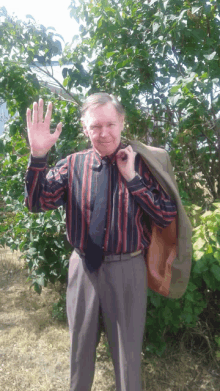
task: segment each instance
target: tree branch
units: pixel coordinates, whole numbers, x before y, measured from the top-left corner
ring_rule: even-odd
[[[37,63],[32,62],[32,65],[39,69],[42,72],[48,76],[52,79],[60,86],[62,90],[66,92],[72,99],[73,101],[74,99],[75,103],[77,103],[78,107],[79,106],[83,105],[81,103],[76,96],[69,92],[53,75],[51,75],[49,71],[46,71],[39,66],[35,64]]]

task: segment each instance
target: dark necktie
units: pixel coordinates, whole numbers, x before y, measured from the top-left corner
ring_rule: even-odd
[[[87,267],[90,272],[97,270],[101,265],[103,261],[103,249],[105,229],[107,213],[108,190],[109,174],[109,159],[106,157],[102,159],[101,171],[98,173],[97,184],[97,193],[95,201],[90,224],[89,231],[87,246],[85,253],[85,262]]]

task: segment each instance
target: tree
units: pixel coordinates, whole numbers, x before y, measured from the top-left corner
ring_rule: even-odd
[[[120,0],[80,1],[78,6],[71,0],[71,15],[80,21],[80,42],[74,50],[66,50],[65,58],[74,63],[74,68],[68,70],[69,74],[65,81],[70,86],[79,84],[74,69],[80,64],[87,63],[87,73],[84,79],[85,86],[90,87],[88,94],[100,90],[108,90],[122,97],[122,102],[127,110],[127,124],[129,136],[138,137],[152,145],[165,147],[169,150],[182,194],[186,199],[193,200],[204,205],[207,201],[207,196],[201,187],[208,189],[210,201],[220,198],[220,111],[219,78],[220,52],[219,38],[220,22],[218,17],[220,6],[217,1],[178,1],[174,0],[164,1],[159,0],[143,1]]]
[[[63,131],[64,136],[53,148],[49,157],[49,166],[54,164],[55,159],[61,159],[64,155],[83,148],[86,144],[80,135],[81,131],[79,125],[79,114],[77,108],[80,104],[80,99],[68,90],[69,100],[63,99],[52,93],[49,89],[42,85],[39,71],[43,72],[59,85],[63,85],[53,77],[52,59],[56,56],[62,54],[62,46],[59,40],[60,36],[41,26],[33,22],[23,22],[9,16],[3,7],[0,11],[1,24],[0,29],[0,72],[1,76],[0,83],[0,99],[7,103],[10,118],[6,125],[4,134],[0,139],[0,154],[1,176],[0,180],[1,210],[0,218],[1,222],[0,233],[0,241],[2,245],[7,245],[12,249],[19,249],[23,252],[23,256],[26,260],[30,271],[30,279],[37,292],[41,292],[42,286],[46,285],[48,281],[54,282],[58,280],[65,282],[70,248],[65,238],[65,221],[64,212],[62,208],[54,212],[49,212],[39,216],[29,213],[24,206],[24,179],[29,157],[26,123],[26,109],[41,97],[47,102],[52,101],[55,107],[51,124],[53,129],[57,123],[61,121],[65,124]],[[53,250],[50,249],[53,242]]]

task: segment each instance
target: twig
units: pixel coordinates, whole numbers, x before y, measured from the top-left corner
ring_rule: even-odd
[[[81,106],[81,102],[72,94],[57,80],[54,76],[49,73],[49,71],[46,71],[37,65],[35,64],[37,63],[32,62],[32,65],[39,69],[42,72],[54,80],[68,95],[76,102],[78,106]]]

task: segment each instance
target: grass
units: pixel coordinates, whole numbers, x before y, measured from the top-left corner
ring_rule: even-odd
[[[0,249],[0,389],[6,391],[69,391],[69,333],[67,324],[54,319],[52,315],[54,304],[60,298],[58,286],[47,285],[40,296],[29,287],[29,283],[26,282],[28,275],[23,261],[19,260],[17,253],[12,253],[6,249]],[[207,360],[208,351],[192,350],[187,349],[183,335],[182,340],[172,344],[160,358],[155,356],[142,357],[142,369],[143,391],[220,391],[220,373],[219,368],[214,361]],[[113,365],[108,353],[106,336],[102,334],[97,351],[96,368],[92,391],[115,391],[115,381]]]

